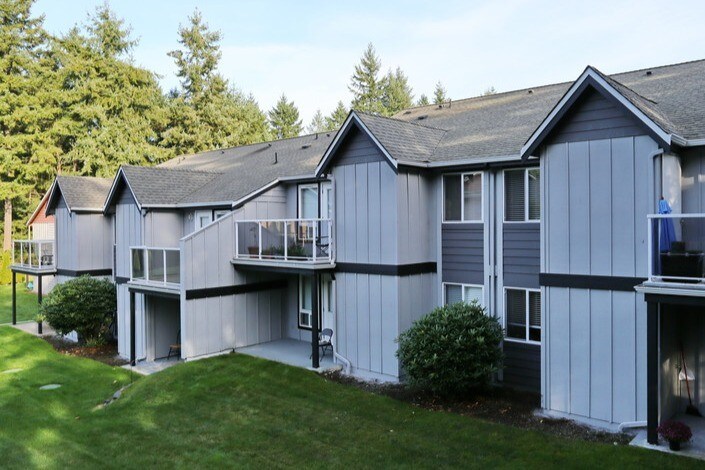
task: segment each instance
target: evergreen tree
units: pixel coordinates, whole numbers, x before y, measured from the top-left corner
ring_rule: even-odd
[[[131,27],[125,25],[124,20],[120,19],[110,9],[107,1],[101,6],[97,7],[94,15],[89,15],[88,23],[86,27],[89,36],[94,46],[102,56],[115,58],[128,52],[139,43],[131,38]]]
[[[384,114],[390,116],[413,105],[413,99],[412,88],[409,86],[407,77],[398,66],[394,72],[389,71],[384,81],[383,100]]]
[[[439,105],[444,103],[448,101],[447,93],[440,80],[436,85],[434,92],[434,103]]]
[[[252,96],[247,96],[233,88],[217,71],[221,55],[219,43],[221,36],[219,32],[210,30],[199,12],[195,12],[189,19],[188,27],[179,27],[180,43],[183,49],[170,52],[169,55],[175,60],[181,82],[180,89],[170,91],[168,99],[168,127],[161,135],[161,145],[173,150],[176,154],[191,153],[218,148],[236,146],[266,140],[270,137],[266,117]]]
[[[325,129],[328,131],[334,131],[339,129],[342,125],[347,117],[349,112],[342,101],[339,101],[336,107],[331,115],[325,118]]]
[[[424,94],[422,94],[419,98],[418,103],[417,101],[417,106],[426,106],[430,104],[428,97]]]
[[[489,86],[491,87],[486,88],[482,95],[485,96],[492,95],[497,93],[494,87],[493,86]]]
[[[53,69],[47,50],[48,37],[43,27],[43,17],[32,17],[30,11],[34,0],[4,0],[0,7],[0,198],[4,202],[3,249],[10,249],[13,229],[13,212],[20,208],[16,218],[17,228],[24,227],[19,218],[28,213],[31,197],[38,199],[35,188],[45,188],[51,177],[53,164],[59,151],[52,145],[50,130],[56,109],[52,102],[51,86]]]
[[[286,97],[283,93],[275,106],[268,112],[269,122],[275,138],[279,139],[299,136],[302,131],[302,122],[299,118],[299,112],[293,101],[287,101]]]
[[[311,122],[307,128],[307,132],[311,134],[316,133],[324,132],[327,130],[326,127],[325,119],[320,109],[318,109],[312,118]]]
[[[355,66],[354,72],[348,89],[353,93],[353,99],[351,105],[354,110],[379,114],[384,114],[384,105],[382,101],[385,87],[385,78],[379,78],[379,74],[381,67],[381,62],[376,53],[372,44],[370,43],[367,48],[362,57],[359,64]]]

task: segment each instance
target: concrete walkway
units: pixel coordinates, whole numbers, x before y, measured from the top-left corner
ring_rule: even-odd
[[[56,336],[56,332],[51,327],[48,323],[44,322],[43,327],[42,335],[38,335],[38,324],[34,321],[29,321],[25,322],[22,322],[15,325],[7,324],[7,326],[11,326],[15,328],[35,336]]]
[[[130,370],[145,376],[159,372],[182,362],[181,360],[173,356],[171,359],[158,359],[154,361],[139,361],[134,367],[129,364],[121,366],[125,369]]]

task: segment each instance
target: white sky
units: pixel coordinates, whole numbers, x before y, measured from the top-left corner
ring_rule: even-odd
[[[133,27],[133,35],[141,41],[133,53],[135,62],[160,74],[165,91],[177,85],[173,60],[165,54],[177,46],[177,28],[197,6],[210,26],[223,32],[221,73],[242,91],[253,94],[264,111],[271,107],[283,91],[299,107],[305,126],[318,108],[328,115],[340,99],[349,104],[348,80],[368,42],[374,43],[385,70],[399,66],[407,73],[417,99],[422,92],[431,95],[436,81],[441,80],[453,100],[478,95],[490,86],[503,91],[575,79],[588,63],[608,73],[705,58],[705,1],[530,1],[526,0],[488,1],[367,1],[347,2],[325,1],[111,0],[111,7]],[[63,32],[86,17],[103,0],[72,0],[68,9],[68,0],[37,0],[33,12],[46,15],[45,26],[53,33]]]

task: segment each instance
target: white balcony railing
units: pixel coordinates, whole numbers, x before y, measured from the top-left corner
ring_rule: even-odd
[[[139,246],[135,247],[130,247],[130,264],[131,282],[142,283],[167,287],[174,287],[180,285],[180,250],[177,248],[166,248],[156,247]]]
[[[700,284],[705,283],[705,214],[648,214],[648,254],[649,282],[662,282],[686,284]]]
[[[334,263],[335,258],[333,224],[331,219],[270,219],[268,220],[249,220],[235,221],[235,259],[244,260],[281,261],[314,264]]]
[[[55,268],[55,244],[54,240],[13,240],[12,265],[25,268],[40,270],[49,270]]]

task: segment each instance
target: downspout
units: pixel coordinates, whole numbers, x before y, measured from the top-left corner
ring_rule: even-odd
[[[625,429],[640,428],[648,426],[646,421],[634,421],[632,422],[623,422],[619,424],[618,428],[619,432],[623,432]]]

